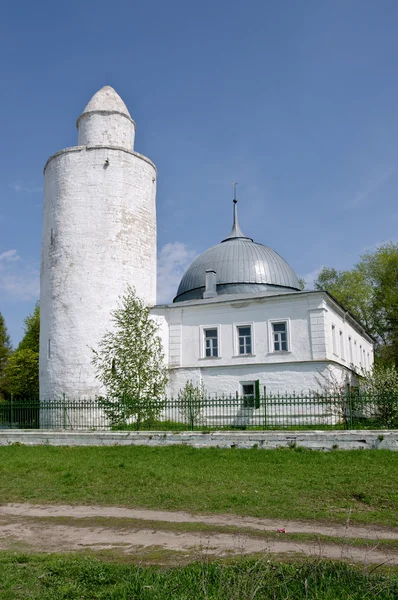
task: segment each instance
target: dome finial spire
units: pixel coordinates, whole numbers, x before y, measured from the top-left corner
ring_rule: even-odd
[[[237,203],[236,192],[236,187],[238,184],[238,182],[236,182],[232,181],[232,185],[234,186],[234,199],[233,201],[235,205]]]
[[[234,187],[233,210],[233,226],[230,235],[221,242],[223,242],[234,239],[239,238],[248,239],[254,241],[243,234],[240,228],[238,220],[237,204],[236,191],[236,187],[239,182],[231,182]]]

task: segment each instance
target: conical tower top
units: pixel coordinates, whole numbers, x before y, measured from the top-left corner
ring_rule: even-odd
[[[112,87],[107,85],[105,86],[95,93],[85,108],[82,114],[100,111],[118,113],[126,116],[131,119],[131,116],[125,104],[121,98]]]
[[[124,102],[114,89],[110,86],[105,86],[94,94],[77,121],[77,126],[79,134],[78,146],[95,146],[118,147],[133,151],[135,132],[135,124]]]

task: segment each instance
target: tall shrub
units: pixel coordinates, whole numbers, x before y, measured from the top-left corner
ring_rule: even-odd
[[[126,294],[120,298],[119,306],[111,314],[112,330],[105,333],[97,348],[93,350],[93,362],[97,377],[104,387],[106,394],[99,400],[112,425],[119,426],[134,422],[138,430],[142,422],[155,419],[162,408],[167,380],[167,375],[161,341],[157,334],[158,326],[150,316],[148,309],[132,287],[128,287]]]

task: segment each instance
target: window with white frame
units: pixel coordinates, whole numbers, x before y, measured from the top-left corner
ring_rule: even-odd
[[[361,368],[362,366],[362,345],[360,345],[359,350],[359,361]]]
[[[250,325],[237,326],[238,346],[238,351],[239,355],[250,354],[252,353],[252,334]]]
[[[332,345],[333,353],[336,354],[337,354],[336,341],[336,329],[334,324],[331,325],[332,333]]]
[[[288,341],[287,322],[273,322],[272,325],[272,336],[273,348],[274,352],[288,351]]]
[[[205,357],[218,357],[219,353],[218,344],[218,332],[217,328],[210,328],[208,329],[204,329],[204,343]]]
[[[345,360],[344,347],[343,332],[341,329],[339,333],[340,341],[340,357],[343,359],[341,360]]]
[[[349,334],[348,339],[348,350],[350,357],[349,355],[350,360],[350,364],[354,363],[353,362],[352,357],[352,338]]]

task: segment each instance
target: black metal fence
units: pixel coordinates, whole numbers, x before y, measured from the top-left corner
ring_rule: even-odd
[[[398,394],[363,394],[348,392],[349,393],[327,394],[290,394],[264,395],[256,397],[206,397],[195,394],[160,400],[124,397],[117,399],[96,398],[90,399],[76,399],[64,398],[47,401],[16,399],[0,403],[0,428],[79,430],[199,430],[203,431],[241,429],[263,430],[284,429],[389,429],[398,428]]]

